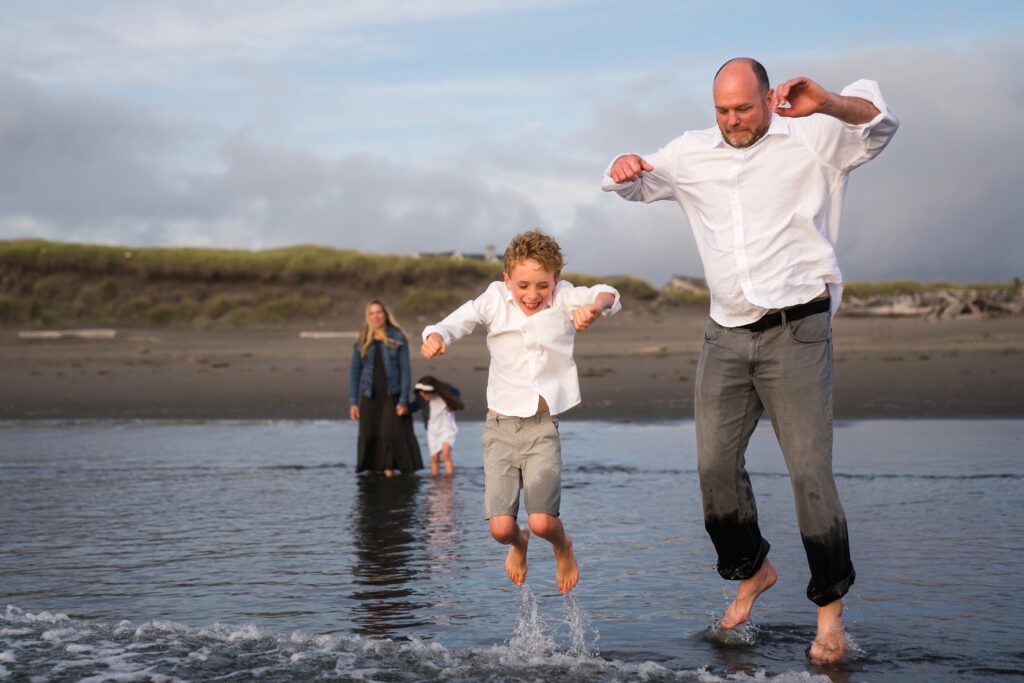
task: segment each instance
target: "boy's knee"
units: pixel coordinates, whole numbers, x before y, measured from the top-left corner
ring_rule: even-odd
[[[490,532],[493,538],[500,543],[507,544],[511,543],[515,540],[519,530],[515,518],[503,515],[494,517],[489,520],[489,526]]]
[[[556,531],[560,523],[557,518],[547,514],[541,513],[529,515],[529,526],[532,532],[538,536],[545,537]]]

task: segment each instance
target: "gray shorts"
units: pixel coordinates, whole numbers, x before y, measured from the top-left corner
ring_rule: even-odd
[[[560,491],[561,453],[557,419],[546,412],[525,418],[488,415],[481,440],[485,475],[485,519],[502,515],[517,516],[519,508],[519,495],[522,488],[525,507],[528,514],[543,513],[558,517],[560,509]]]

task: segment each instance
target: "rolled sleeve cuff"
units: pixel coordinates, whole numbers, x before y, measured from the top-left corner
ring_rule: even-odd
[[[608,285],[600,284],[593,287],[595,297],[601,293],[610,293],[615,297],[612,306],[602,311],[602,316],[610,316],[619,312],[621,308],[620,294],[615,288]]]
[[[867,137],[884,121],[890,124],[882,127],[887,134],[898,126],[898,122],[882,95],[877,82],[866,79],[860,79],[844,87],[840,94],[847,97],[856,97],[871,102],[880,112],[871,120],[862,124],[844,124],[852,130],[857,130],[861,132],[862,137]]]

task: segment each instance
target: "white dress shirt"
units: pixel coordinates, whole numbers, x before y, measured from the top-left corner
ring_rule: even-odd
[[[425,328],[422,334],[423,340],[436,331],[447,345],[472,332],[479,323],[488,328],[487,339],[490,361],[486,401],[490,410],[506,416],[528,417],[538,413],[540,396],[544,398],[552,415],[564,412],[580,402],[578,375],[573,356],[575,330],[571,315],[575,309],[594,303],[600,293],[607,292],[615,297],[614,304],[602,314],[611,315],[621,310],[619,292],[610,286],[576,287],[561,279],[557,284],[546,308],[530,316],[523,313],[503,281],[492,282],[481,296],[464,304],[439,323]]]
[[[642,156],[655,169],[633,182],[615,184],[606,170],[602,188],[633,201],[675,200],[682,207],[693,231],[711,295],[710,316],[721,325],[732,327],[756,321],[768,311],[804,303],[820,295],[827,284],[832,300],[832,314],[839,308],[843,281],[834,250],[849,171],[876,157],[889,142],[899,125],[873,81],[859,80],[843,89],[842,95],[862,98],[873,103],[880,113],[868,123],[853,125],[822,113],[800,118],[785,118],[773,115],[765,136],[747,149],[729,146],[718,127],[687,132],[653,154]]]

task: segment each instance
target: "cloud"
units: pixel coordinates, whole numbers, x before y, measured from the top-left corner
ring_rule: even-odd
[[[902,125],[890,146],[874,161],[851,174],[838,248],[841,267],[847,281],[904,278],[974,281],[1007,280],[1024,273],[1024,241],[1020,237],[1020,217],[1024,211],[1024,166],[1020,162],[1019,113],[1024,105],[1024,82],[1017,67],[1024,57],[1024,49],[1015,44],[994,44],[953,50],[936,47],[907,47],[866,50],[831,59],[768,65],[776,82],[804,72],[834,90],[860,77],[877,80]],[[620,199],[610,195],[577,206],[577,224],[568,238],[577,253],[590,253],[585,260],[598,272],[642,273],[659,283],[671,273],[695,273],[696,250],[684,215],[672,202],[668,213],[643,205],[622,209],[611,205]],[[710,94],[662,103],[613,102],[598,110],[584,137],[618,145],[601,163],[602,170],[615,153],[652,151],[687,129],[711,126]],[[602,255],[591,243],[616,245]]]
[[[229,130],[110,97],[64,93],[29,78],[0,73],[0,238],[33,236],[79,241],[261,248],[302,242],[382,252],[502,247],[514,232],[539,225],[562,240],[571,269],[601,274],[634,274],[660,285],[671,274],[701,273],[691,232],[678,206],[632,204],[599,190],[601,172],[615,153],[653,150],[687,129],[714,125],[706,77],[698,79],[692,63],[682,76],[663,66],[661,89],[646,71],[630,81],[615,73],[614,85],[597,94],[589,88],[573,90],[554,118],[521,121],[502,136],[487,128],[464,127],[451,149],[395,145],[382,151],[367,143],[356,153],[331,154],[309,144],[274,142],[245,127]],[[991,43],[946,50],[936,47],[895,47],[860,51],[832,58],[792,58],[767,64],[775,80],[804,72],[833,89],[860,77],[875,78],[903,124],[892,144],[878,159],[852,173],[839,244],[840,262],[847,280],[897,278],[976,280],[1007,279],[1020,274],[1024,243],[1019,237],[1024,165],[1020,164],[1017,114],[1024,104],[1024,80],[1014,69],[1024,49],[1012,44]],[[460,121],[489,117],[495,104],[482,101],[462,111]]]
[[[13,161],[0,167],[0,208],[6,217],[0,224],[0,238],[25,237],[27,232],[54,239],[127,242],[133,244],[204,244],[255,248],[304,242],[388,252],[484,247],[497,234],[505,234],[541,222],[536,207],[514,192],[494,187],[459,169],[425,170],[368,153],[328,160],[306,150],[257,142],[240,133],[220,145],[221,168],[211,171],[183,170],[170,163],[175,149],[199,144],[198,132],[98,100],[46,96],[28,82],[8,76],[0,78],[0,99],[9,104],[0,123],[0,157]]]

